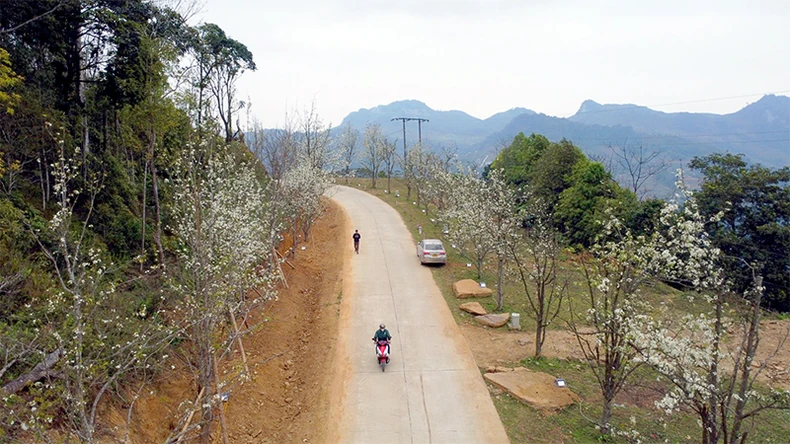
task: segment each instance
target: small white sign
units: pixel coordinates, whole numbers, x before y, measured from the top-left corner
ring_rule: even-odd
[[[486,283],[484,282],[480,282],[479,284],[481,288],[486,288]]]
[[[472,267],[472,264],[471,263],[467,263],[466,266],[468,267]]]
[[[557,378],[555,382],[558,387],[566,387],[566,385],[567,385],[565,380],[561,378]]]
[[[303,246],[302,245],[301,250],[306,250],[306,248],[307,247]]]

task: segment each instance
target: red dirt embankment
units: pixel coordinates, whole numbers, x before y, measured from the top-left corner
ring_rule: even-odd
[[[305,250],[297,249],[296,260],[289,260],[295,268],[282,264],[289,289],[280,284],[278,300],[267,303],[263,309],[252,314],[248,320],[250,326],[266,319],[257,330],[242,339],[253,379],[235,388],[225,406],[230,442],[238,443],[326,442],[326,431],[332,428],[329,419],[331,393],[337,393],[337,381],[332,377],[335,360],[345,255],[351,254],[345,240],[350,240],[349,222],[341,207],[330,201],[325,213],[313,226],[309,243],[303,243]],[[183,364],[174,361],[175,369],[160,376],[154,385],[144,388],[145,394],[138,399],[133,407],[130,441],[134,443],[163,442],[175,426],[179,416],[179,403],[195,397],[194,379]],[[111,408],[104,415],[114,437],[107,441],[122,442],[126,433],[127,409]],[[222,365],[221,373],[240,363],[240,353],[234,349],[233,360]]]

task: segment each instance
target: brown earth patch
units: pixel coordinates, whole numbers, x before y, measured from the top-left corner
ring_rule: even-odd
[[[754,366],[760,365],[767,359],[769,359],[768,364],[761,376],[782,389],[790,390],[790,337],[787,336],[790,331],[790,319],[782,320],[769,320],[761,322],[760,327],[760,340]]]
[[[535,372],[522,368],[518,368],[513,371],[485,373],[484,377],[487,381],[506,391],[512,396],[538,410],[549,412],[555,412],[575,403],[579,400],[579,396],[566,387],[562,388],[555,385],[556,377],[542,372]]]
[[[303,243],[305,250],[298,249],[295,260],[289,259],[295,268],[282,264],[288,287],[280,286],[278,300],[270,302],[248,318],[248,326],[260,323],[260,328],[242,338],[252,376],[251,380],[233,388],[229,401],[224,405],[230,441],[234,443],[251,443],[330,442],[326,431],[334,428],[328,416],[334,406],[330,405],[342,391],[334,370],[337,359],[338,330],[345,258],[351,252],[345,241],[350,235],[347,217],[340,205],[330,201],[324,214],[313,227],[309,242]],[[196,394],[192,376],[178,360],[172,359],[175,369],[159,376],[154,384],[145,388],[133,407],[130,443],[163,442],[173,429],[184,408],[178,406],[184,401],[192,402]],[[123,442],[126,431],[127,408],[111,407],[105,411],[105,421],[109,426],[108,442]],[[235,349],[232,359],[221,366],[222,375],[234,371],[241,363],[240,353]]]
[[[459,326],[473,352],[478,366],[482,368],[520,361],[534,355],[534,345],[535,333],[528,331],[512,331],[483,328],[470,322],[462,322]],[[561,330],[549,330],[541,353],[546,357],[553,358],[560,358],[583,359],[573,332]]]

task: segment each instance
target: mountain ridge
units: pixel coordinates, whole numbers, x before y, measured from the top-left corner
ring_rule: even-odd
[[[429,119],[422,127],[422,139],[429,145],[456,145],[461,159],[479,161],[487,156],[489,160],[519,132],[543,134],[551,140],[569,139],[594,158],[607,155],[612,145],[642,145],[652,151],[659,150],[671,159],[686,162],[695,156],[720,151],[743,153],[748,161],[774,167],[790,166],[790,97],[778,95],[765,95],[757,101],[729,114],[677,112],[669,113],[634,104],[601,104],[591,99],[583,101],[576,113],[568,118],[549,116],[520,106],[480,119],[459,110],[439,111],[418,100],[397,101],[370,108],[361,108],[345,117],[341,126],[349,123],[361,131],[368,122],[378,122],[390,138],[402,137],[402,123],[389,121],[394,117],[416,117]],[[407,121],[407,144],[415,143],[417,138],[416,125]]]

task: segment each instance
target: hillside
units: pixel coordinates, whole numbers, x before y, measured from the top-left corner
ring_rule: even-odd
[[[523,108],[516,108],[496,114],[486,119],[479,119],[461,111],[452,110],[448,111],[434,110],[422,102],[415,100],[404,100],[368,109],[361,109],[346,116],[337,128],[341,128],[349,123],[354,127],[361,130],[370,122],[379,123],[389,139],[402,139],[402,122],[390,120],[395,117],[412,117],[428,119],[430,121],[423,124],[423,141],[431,145],[457,145],[460,150],[472,148],[483,141],[490,134],[501,129],[509,122],[516,117],[523,114],[534,114],[534,111]],[[407,122],[407,144],[416,143],[418,136],[416,122]]]

